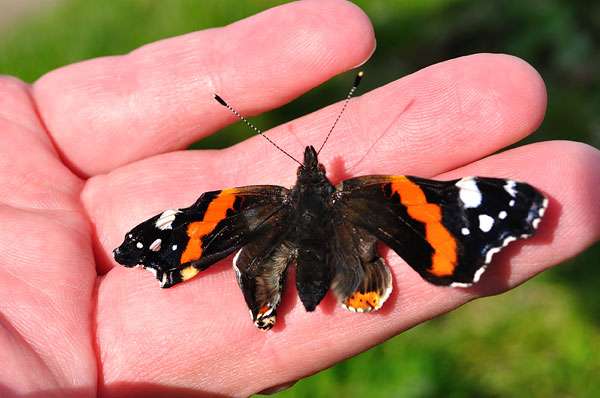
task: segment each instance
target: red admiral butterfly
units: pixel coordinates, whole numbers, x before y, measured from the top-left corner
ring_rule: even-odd
[[[495,254],[513,240],[532,236],[544,214],[549,201],[529,184],[506,179],[470,177],[449,181],[438,181],[409,176],[374,175],[351,178],[333,187],[317,158],[362,77],[362,71],[357,77],[340,113],[318,152],[312,145],[305,149],[303,161],[297,171],[297,183],[291,189],[270,185],[249,186],[206,192],[190,207],[165,211],[134,227],[114,253],[115,260],[126,267],[140,266],[154,273],[163,289],[189,279],[233,252],[233,268],[254,322],[259,329],[268,330],[274,325],[289,265],[296,262],[296,287],[306,311],[313,311],[331,287],[343,307],[356,312],[367,312],[380,309],[392,291],[391,273],[376,249],[377,242],[382,241],[401,257],[429,283],[463,288],[477,282]],[[263,134],[218,96],[214,98],[258,132]]]

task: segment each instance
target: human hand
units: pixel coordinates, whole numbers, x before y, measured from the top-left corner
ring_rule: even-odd
[[[469,175],[508,177],[532,183],[550,198],[549,209],[535,238],[513,244],[498,256],[480,283],[470,289],[439,288],[428,284],[391,251],[385,255],[393,273],[394,292],[382,310],[368,315],[345,312],[329,294],[314,313],[306,313],[297,297],[293,281],[288,281],[276,328],[267,333],[255,330],[227,259],[174,289],[162,290],[148,273],[117,267],[110,254],[130,227],[166,208],[188,206],[204,191],[250,184],[292,185],[296,166],[259,136],[223,151],[178,151],[236,120],[213,100],[212,93],[219,92],[249,116],[278,106],[333,76],[367,60],[375,45],[368,18],[349,2],[308,2],[290,3],[221,29],[209,30],[154,43],[125,56],[100,58],[53,71],[30,87],[11,78],[0,78],[0,150],[1,274],[0,395],[59,396],[190,396],[208,394],[245,395],[304,377],[479,296],[499,293],[580,252],[600,237],[600,210],[594,200],[600,193],[600,153],[591,147],[567,141],[533,144],[488,156],[536,130],[545,110],[545,86],[536,72],[523,61],[506,55],[479,54],[437,64],[354,99],[321,157],[333,181],[364,174],[408,174],[445,179]],[[286,150],[300,155],[306,144],[320,144],[340,108],[334,105],[267,132]]]

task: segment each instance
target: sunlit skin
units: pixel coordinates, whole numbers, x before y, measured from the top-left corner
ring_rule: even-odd
[[[520,59],[505,55],[479,54],[439,63],[354,98],[319,157],[334,184],[346,177],[370,174],[406,174],[447,179],[470,175],[506,177],[531,183],[551,198],[548,211],[535,238],[515,243],[497,256],[479,284],[469,289],[436,287],[427,283],[391,251],[384,251],[394,277],[394,292],[380,311],[368,314],[352,313],[340,307],[330,293],[313,313],[307,313],[299,302],[291,275],[275,329],[264,334],[251,323],[228,258],[173,289],[162,290],[150,273],[118,267],[110,254],[132,226],[165,209],[189,206],[204,191],[253,184],[293,185],[297,165],[259,136],[222,151],[183,151],[191,143],[237,120],[212,98],[216,91],[248,117],[276,108],[323,82],[366,61],[374,49],[373,30],[367,17],[357,7],[342,1],[309,1],[287,4],[229,26],[156,42],[126,55],[91,60],[52,71],[30,86],[10,77],[0,77],[0,329],[0,396],[117,396],[201,396],[209,393],[241,396],[290,383],[366,349],[421,322],[451,310],[476,297],[500,293],[581,252],[600,237],[600,151],[569,141],[536,143],[491,155],[537,130],[546,108],[545,84],[533,68]],[[339,103],[268,131],[267,135],[298,158],[307,144],[320,145],[340,109]]]

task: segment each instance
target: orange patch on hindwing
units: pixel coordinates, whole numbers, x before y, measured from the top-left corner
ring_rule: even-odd
[[[349,297],[345,300],[343,304],[349,309],[361,312],[366,312],[374,310],[379,309],[383,303],[381,301],[381,297],[379,293],[375,291],[367,292],[362,292],[356,291]]]
[[[182,264],[200,259],[202,255],[202,239],[213,231],[219,222],[226,218],[228,209],[232,209],[236,198],[235,193],[235,189],[228,189],[220,192],[218,196],[213,199],[209,204],[205,212],[202,220],[190,223],[187,229],[187,234],[189,238],[187,245],[180,258],[180,263]]]
[[[425,225],[426,234],[425,238],[434,250],[432,258],[432,264],[429,270],[433,275],[440,277],[452,275],[456,266],[457,258],[456,241],[450,233],[442,223],[442,218],[441,207],[436,204],[427,202],[426,196],[421,188],[416,184],[404,176],[398,176],[393,179],[391,186],[392,192],[396,192],[399,195],[401,203],[407,208],[407,212],[409,216]]]
[[[267,312],[270,308],[270,306],[266,305],[264,306],[262,306],[258,312],[258,314],[263,314]]]

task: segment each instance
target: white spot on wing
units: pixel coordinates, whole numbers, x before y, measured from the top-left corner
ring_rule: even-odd
[[[261,330],[268,330],[272,328],[276,321],[276,316],[274,312],[274,308],[272,304],[268,303],[269,309],[263,313],[259,313],[254,321],[255,326]],[[252,312],[250,312],[250,313],[252,317]]]
[[[479,215],[479,228],[484,232],[489,232],[492,228],[494,223],[494,219],[488,215],[482,214],[483,215]]]
[[[467,288],[473,285],[471,283],[454,282],[450,284],[450,287],[457,288],[455,287],[462,288]]]
[[[167,277],[167,273],[163,273],[160,284],[160,287],[164,287],[166,285],[168,276]]]
[[[136,246],[138,249],[142,249],[144,247],[142,243],[141,242],[137,242]]]
[[[532,226],[535,230],[536,229],[538,228],[542,218],[544,215],[546,211],[548,204],[548,200],[549,199],[545,198],[544,199],[541,206],[538,210],[538,218],[533,219],[532,222]]]
[[[386,289],[384,292],[384,293],[379,302],[379,305],[373,310],[377,310],[380,309],[387,300],[391,294],[391,293],[393,290],[393,286],[390,278],[390,284]]]
[[[459,196],[464,205],[465,208],[476,208],[481,204],[482,200],[482,195],[473,177],[465,177],[460,180],[455,184],[459,189]]]
[[[514,207],[515,203],[515,200],[511,200],[509,203],[509,205],[510,207]]]
[[[240,254],[243,249],[240,249],[234,256],[233,260],[233,264],[236,269],[237,269],[237,264]],[[239,272],[239,269],[238,270]]]
[[[510,237],[505,238],[501,245],[502,246],[491,248],[486,254],[484,265],[477,270],[474,275],[472,283],[467,283],[455,282],[450,285],[452,287],[462,287],[460,288],[470,287],[473,283],[477,283],[487,268],[487,266],[491,261],[494,254],[498,253],[501,249],[505,247],[511,242],[516,240],[516,238],[512,236],[508,236]]]
[[[498,253],[501,249],[505,247],[510,243],[516,240],[517,240],[517,238],[513,236],[509,236],[504,239],[504,240],[501,245],[501,246],[490,249],[486,254],[485,263],[486,265],[490,263],[494,254]],[[523,236],[520,237],[524,238],[522,237],[527,237],[527,235]]]
[[[484,265],[476,271],[474,275],[474,279],[473,282],[476,283],[480,280],[481,276],[486,270],[487,266],[485,265]]]
[[[473,277],[473,282],[469,283],[457,282],[452,283],[450,286],[452,287],[467,288],[472,286],[473,284],[478,282],[485,271],[486,271],[487,267],[487,261],[483,266],[476,270]]]
[[[149,247],[150,250],[153,251],[157,252],[160,250],[161,246],[161,239],[156,239]]]
[[[240,249],[235,255],[232,263],[236,276],[238,283],[239,284],[241,285],[241,273],[238,267],[237,268],[237,264],[241,251],[244,249]]]
[[[505,238],[502,244],[502,247],[505,247],[510,243],[517,240],[516,238],[512,236],[507,236],[509,237]]]
[[[349,311],[354,312],[360,312],[357,308],[348,306],[346,304],[342,303],[342,307]]]
[[[181,211],[174,209],[168,209],[161,214],[157,220],[155,224],[156,227],[161,230],[172,229],[172,224],[176,217],[176,215]]]
[[[515,188],[516,188],[516,182],[512,180],[506,180],[506,185],[505,183],[504,188],[512,197],[516,197],[517,192]]]
[[[268,310],[262,314],[262,317],[268,317],[272,315],[274,310],[273,308],[269,308],[269,310]]]
[[[484,265],[475,272],[473,280],[473,283],[478,282],[481,276],[485,271],[488,264],[490,264],[494,255],[499,252],[510,243],[517,240],[519,238],[523,239],[532,236],[529,234],[523,234],[518,237],[514,236],[508,236],[502,241],[501,245],[490,249],[486,252]],[[548,205],[548,200],[546,197],[542,202],[541,206],[538,210],[538,218],[533,219],[532,224],[533,228],[536,229],[541,221],[542,218]],[[486,215],[480,215],[479,218],[480,224],[480,228],[485,232],[484,228],[492,229],[494,219]],[[516,182],[508,180],[505,188],[510,194],[516,193],[515,186]],[[472,283],[454,282],[449,286],[454,287],[460,287],[462,288],[471,286]],[[506,211],[501,211],[498,215],[499,219],[504,219],[508,215]],[[508,203],[511,207],[515,205],[515,200],[512,200]],[[490,224],[488,227],[485,223]]]
[[[543,202],[542,200],[542,206],[538,211],[539,216],[542,217],[543,217],[546,211],[549,202],[547,198],[544,198]]]
[[[485,264],[489,264],[491,262],[493,255],[499,252],[501,248],[500,247],[496,247],[491,249],[486,253]]]
[[[470,234],[470,230],[468,228],[464,227],[461,230],[461,232],[464,236],[465,234],[465,236]]]
[[[175,244],[173,245],[171,246],[173,247],[171,247],[173,251],[177,250],[177,245]]]

